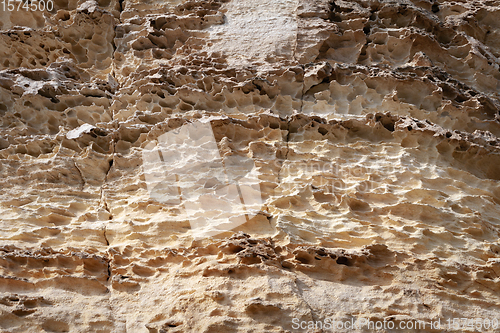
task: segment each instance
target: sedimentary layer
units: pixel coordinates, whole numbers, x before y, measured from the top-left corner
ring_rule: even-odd
[[[52,11],[2,11],[0,17],[0,248],[0,328],[6,332],[299,332],[292,320],[320,322],[355,318],[398,323],[418,319],[428,324],[421,332],[431,332],[430,322],[441,319],[441,331],[458,331],[445,325],[449,318],[499,319],[500,228],[500,1],[312,1],[300,0],[128,1],[55,1]],[[170,203],[152,198],[142,157],[149,143],[200,120],[211,125],[223,165],[238,157],[250,159],[257,173],[262,199],[261,208],[245,223],[225,232],[195,240],[184,202]],[[190,175],[209,188],[212,184],[202,172]],[[219,214],[217,206],[206,210],[206,217]]]

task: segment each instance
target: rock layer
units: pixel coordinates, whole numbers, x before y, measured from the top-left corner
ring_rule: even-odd
[[[1,12],[0,37],[0,225],[0,328],[9,332],[295,332],[293,321],[349,320],[353,317],[398,323],[412,319],[428,323],[421,331],[432,332],[429,322],[441,319],[442,331],[458,331],[445,326],[447,318],[498,318],[500,281],[500,139],[500,1],[320,1],[292,0],[134,1],[57,1],[52,12]],[[258,170],[263,203],[260,213],[234,230],[194,241],[184,205],[160,203],[149,195],[142,163],[144,148],[161,135],[201,119],[209,119],[223,160],[237,155],[251,159]]]

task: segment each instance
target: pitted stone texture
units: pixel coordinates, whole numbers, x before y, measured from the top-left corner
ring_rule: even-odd
[[[237,0],[191,1],[56,1],[51,13],[0,12],[0,256],[0,330],[10,332],[293,332],[292,319],[315,321],[361,318],[384,321],[425,320],[430,333],[430,320],[458,318],[494,318],[499,312],[500,245],[498,240],[500,207],[499,1],[241,1]],[[228,168],[236,157],[254,164],[262,197],[262,207],[246,224],[202,240],[193,238],[189,212],[181,201],[158,200],[149,192],[142,154],[155,139],[200,121],[211,126],[222,164]],[[215,183],[206,173],[192,172],[189,176],[207,189]],[[217,211],[216,205],[207,210],[207,216]]]

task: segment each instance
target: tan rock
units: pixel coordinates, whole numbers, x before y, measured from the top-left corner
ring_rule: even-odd
[[[128,1],[54,1],[53,11],[35,12],[0,10],[0,189],[0,331],[11,332],[387,332],[394,331],[449,332],[468,331],[453,323],[453,318],[473,318],[478,332],[497,332],[499,304],[500,142],[500,14],[498,1],[314,1],[300,0]],[[335,322],[358,323],[354,329],[327,326]],[[157,154],[149,165],[145,161],[148,152]]]

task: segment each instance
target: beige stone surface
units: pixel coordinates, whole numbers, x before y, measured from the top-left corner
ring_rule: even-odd
[[[427,324],[414,332],[499,331],[491,327],[480,330],[447,327],[447,320],[458,318],[500,320],[500,1],[405,1],[215,0],[211,1],[55,0],[52,12],[0,11],[0,278],[0,332],[22,332],[397,332],[389,329],[297,329],[291,320],[323,322],[327,319],[401,323],[419,319]],[[248,222],[211,237],[194,239],[185,202],[163,202],[150,195],[142,153],[162,135],[199,121],[210,122],[223,165],[242,157],[253,163],[262,195],[262,206]],[[202,171],[190,174],[198,183],[213,186]],[[218,216],[221,207],[213,206],[205,215]],[[432,330],[429,322],[441,320],[441,328]]]

